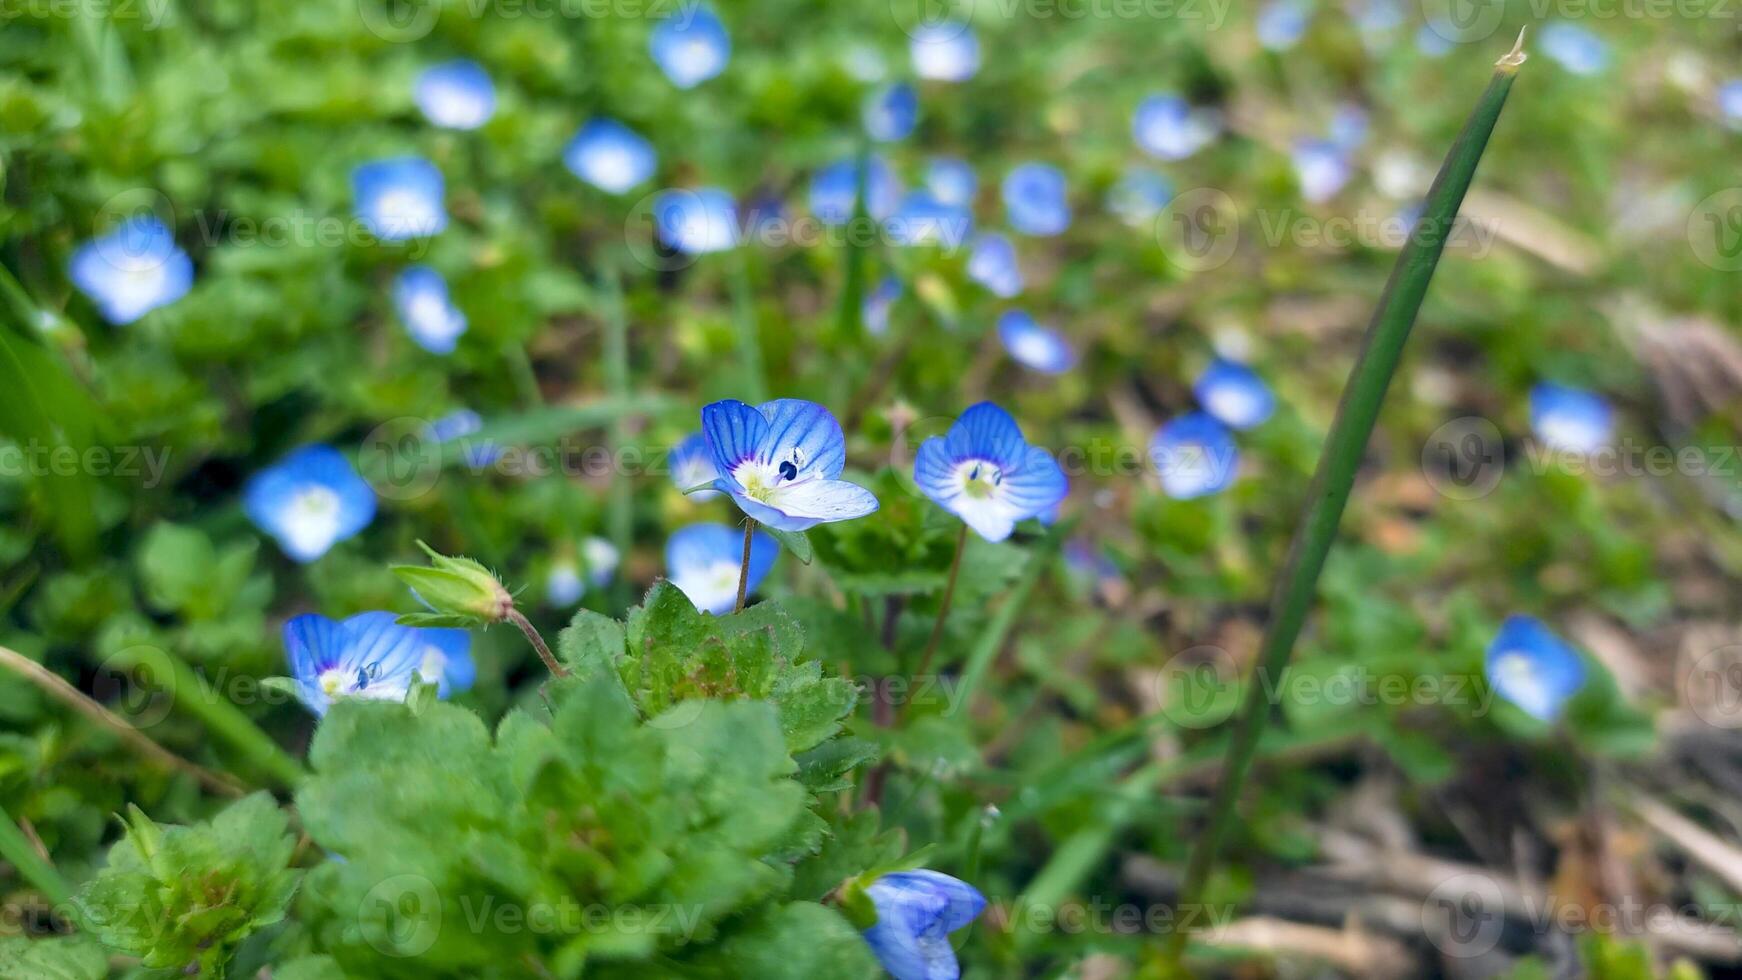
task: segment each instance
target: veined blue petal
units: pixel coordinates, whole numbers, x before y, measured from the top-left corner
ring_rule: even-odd
[[[689,7],[660,22],[650,34],[649,44],[652,56],[666,76],[680,89],[689,89],[720,74],[729,63],[731,48],[730,38],[723,24],[711,10],[705,7]]]
[[[1547,722],[1557,719],[1566,703],[1584,684],[1586,667],[1578,653],[1535,618],[1516,614],[1507,618],[1487,652],[1485,666],[1490,683],[1500,695],[1537,719]]]
[[[496,106],[496,97],[492,80],[480,64],[467,59],[459,59],[431,66],[421,73],[416,82],[414,96],[419,107],[432,124],[444,128],[469,130],[479,128],[493,116]]]
[[[697,432],[687,437],[670,453],[670,473],[673,484],[682,492],[713,482],[721,475],[716,469],[705,433]],[[698,490],[688,495],[695,500],[706,500],[718,495],[717,490]]]
[[[912,85],[904,82],[878,88],[866,100],[862,110],[862,121],[868,135],[875,141],[884,142],[900,141],[908,137],[916,126],[918,115],[918,96]]]
[[[1539,383],[1530,392],[1530,410],[1532,427],[1543,442],[1553,448],[1579,453],[1590,453],[1610,443],[1613,433],[1613,413],[1609,403],[1591,391],[1549,383]]]
[[[469,688],[475,677],[468,634],[461,630],[416,628],[399,625],[393,612],[366,612],[340,622],[311,614],[296,617],[286,623],[283,632],[289,663],[303,702],[318,715],[323,713],[340,696],[402,701],[418,677],[438,685],[438,696]]]
[[[1018,232],[1038,236],[1052,236],[1064,232],[1071,224],[1071,212],[1066,195],[1066,182],[1062,172],[1047,164],[1029,162],[1017,166],[1007,176],[1001,188],[1009,224]]]
[[[109,233],[79,246],[69,262],[69,276],[75,286],[93,302],[104,319],[115,325],[128,325],[153,310],[177,300],[190,290],[194,273],[190,257],[176,245],[171,230],[155,217],[139,216],[124,221]]]
[[[1169,94],[1151,95],[1140,103],[1133,117],[1133,134],[1140,148],[1151,155],[1164,160],[1180,160],[1191,156],[1213,141],[1221,131],[1220,115],[1212,110],[1191,107],[1183,98]]]
[[[651,178],[657,165],[657,155],[651,143],[617,120],[606,118],[595,118],[583,125],[564,148],[563,161],[567,169],[577,177],[609,193],[620,195]]]
[[[1275,398],[1258,374],[1245,365],[1218,358],[1207,367],[1194,384],[1194,395],[1205,410],[1226,425],[1239,430],[1249,429],[1265,421],[1274,413]]]
[[[256,526],[276,539],[287,555],[302,563],[320,557],[336,542],[356,535],[371,522],[377,505],[374,492],[339,451],[319,444],[297,449],[275,465],[254,475],[243,490],[244,512]]]
[[[934,198],[942,203],[970,209],[977,189],[977,179],[971,166],[963,160],[951,157],[936,157],[929,162],[926,173],[926,186]]]
[[[741,570],[743,535],[741,530],[714,522],[686,526],[674,532],[668,540],[666,548],[667,576],[699,610],[719,615],[730,611],[735,603]],[[748,591],[754,592],[766,577],[778,556],[779,546],[770,535],[757,530],[752,537],[748,584]]]
[[[454,350],[459,337],[466,331],[468,324],[466,317],[451,301],[448,286],[439,272],[429,266],[415,265],[404,269],[396,279],[393,288],[393,299],[399,318],[409,334],[418,345],[434,354],[449,354]]]
[[[654,201],[653,212],[661,239],[669,246],[687,254],[702,254],[731,249],[741,242],[735,201],[728,192],[717,188],[667,190]]]
[[[972,922],[985,908],[985,898],[970,885],[940,873],[923,869],[885,874],[865,889],[879,916],[876,924],[865,931],[863,936],[883,967],[896,980],[956,980],[960,971],[948,935]]]
[[[1075,362],[1075,356],[1067,342],[1055,331],[1039,324],[1023,311],[1011,310],[1000,316],[997,327],[1001,341],[1012,358],[1030,369],[1050,374],[1057,374],[1069,370]]]
[[[921,78],[951,82],[961,82],[973,78],[980,66],[980,47],[977,36],[967,23],[947,21],[922,25],[910,32],[910,52],[914,71]]]
[[[875,495],[857,484],[839,480],[813,479],[790,485],[777,487],[761,500],[742,493],[732,494],[741,509],[761,523],[777,530],[788,531],[805,531],[819,524],[843,521],[865,516],[876,511],[879,505]]]
[[[719,476],[714,486],[730,494],[742,510],[756,520],[778,530],[801,531],[820,523],[857,518],[877,509],[876,497],[857,485],[836,479],[845,464],[845,440],[838,423],[824,406],[801,400],[780,398],[755,409],[733,399],[714,403],[703,408],[703,429]]]
[[[432,163],[420,157],[409,156],[375,161],[358,165],[352,172],[354,208],[358,219],[371,234],[383,241],[399,241],[437,234],[446,228],[447,220],[444,203],[445,183],[442,174]]]
[[[1069,492],[1065,476],[1055,460],[1046,451],[1028,445],[1015,421],[1001,408],[987,401],[967,409],[944,436],[927,438],[916,454],[914,477],[917,486],[935,502],[957,516],[988,541],[1000,541],[1009,536],[1018,521],[1052,512]]]
[[[702,430],[716,471],[722,480],[730,481],[732,472],[742,463],[756,459],[758,451],[768,440],[769,424],[767,418],[754,407],[733,398],[706,405],[702,411]]]
[[[1023,289],[1023,280],[1014,246],[1006,236],[996,233],[984,233],[974,238],[967,266],[968,275],[995,295],[1004,298],[1013,298]]]
[[[794,468],[787,481],[817,478],[832,480],[839,476],[844,467],[846,458],[844,433],[835,417],[821,404],[798,399],[779,399],[762,404],[757,410],[768,421],[768,429],[758,453],[760,458],[778,462],[790,461]]]
[[[1191,499],[1222,491],[1234,481],[1238,466],[1238,450],[1231,432],[1219,421],[1207,413],[1191,412],[1173,419],[1161,426],[1151,441],[1150,450],[1151,463],[1156,469],[1164,492],[1177,499]]]

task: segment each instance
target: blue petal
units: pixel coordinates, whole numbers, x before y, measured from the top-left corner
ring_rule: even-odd
[[[1721,115],[1734,127],[1742,123],[1742,78],[1726,81],[1718,88],[1717,102]]]
[[[110,233],[81,245],[70,259],[68,273],[75,286],[94,303],[105,320],[118,326],[131,323],[153,310],[177,300],[191,289],[193,275],[192,262],[176,244],[169,228],[153,216],[138,216],[124,221]]]
[[[1212,111],[1192,107],[1183,99],[1175,95],[1161,94],[1148,97],[1139,105],[1133,117],[1133,135],[1140,148],[1151,155],[1166,160],[1179,160],[1191,156],[1214,139],[1220,128],[1220,117]]]
[[[1228,426],[1240,430],[1249,429],[1267,420],[1274,412],[1275,398],[1260,377],[1247,366],[1223,359],[1216,359],[1199,377],[1194,385],[1194,395],[1206,411]]]
[[[408,684],[422,662],[422,640],[419,630],[398,624],[396,614],[383,611],[359,613],[343,621],[341,625],[344,647],[341,665],[351,670],[368,669],[373,676],[372,682],[396,686],[401,683]]]
[[[1173,196],[1173,186],[1167,178],[1154,170],[1133,167],[1127,170],[1120,179],[1108,192],[1107,207],[1129,225],[1139,226],[1152,222],[1165,208]]]
[[[943,204],[924,191],[910,193],[886,223],[889,240],[900,246],[934,245],[953,250],[960,247],[972,232],[973,224],[972,215],[963,207]]]
[[[959,976],[959,969],[946,936],[973,921],[985,907],[985,898],[972,886],[946,875],[925,869],[884,875],[865,889],[878,913],[878,922],[863,934],[884,968],[897,980],[946,980]]]
[[[926,172],[926,186],[934,198],[942,203],[966,208],[972,205],[977,186],[976,178],[972,167],[963,160],[947,157],[940,157],[931,159]]]
[[[1612,439],[1613,415],[1610,405],[1598,395],[1587,390],[1550,383],[1539,383],[1530,392],[1530,410],[1532,427],[1540,438],[1551,447],[1581,453],[1589,453],[1607,444]]]
[[[945,438],[953,463],[969,459],[982,459],[993,463],[1002,469],[1018,465],[1025,457],[1027,444],[1016,421],[1002,408],[991,402],[981,402],[964,411],[951,427]]]
[[[1336,195],[1348,182],[1353,172],[1347,151],[1336,143],[1326,140],[1300,140],[1295,143],[1292,154],[1292,160],[1302,195],[1307,201],[1316,203],[1325,201]]]
[[[767,421],[767,430],[759,445],[758,458],[776,461],[793,460],[796,465],[796,480],[819,478],[833,480],[842,473],[846,458],[844,434],[838,422],[829,410],[818,403],[797,399],[780,399],[765,403],[757,409]]]
[[[496,96],[490,77],[478,63],[464,58],[429,67],[419,76],[415,88],[415,98],[424,115],[436,126],[465,130],[478,128],[490,119],[496,109]]]
[[[670,473],[673,484],[683,493],[716,480],[721,475],[716,469],[705,433],[697,432],[687,437],[670,453]],[[713,498],[718,492],[711,490],[701,490],[690,493],[691,499],[701,500]]]
[[[854,519],[875,512],[879,505],[875,495],[865,488],[847,481],[828,479],[810,479],[777,488],[765,503],[738,493],[733,495],[740,508],[760,522],[778,530],[791,531],[804,531],[819,524]]]
[[[1490,682],[1499,694],[1539,720],[1552,721],[1558,717],[1565,704],[1584,684],[1586,667],[1578,653],[1535,618],[1516,614],[1507,618],[1488,650],[1485,664]]]
[[[910,54],[915,73],[922,78],[953,82],[965,81],[977,74],[980,64],[980,46],[976,35],[968,24],[955,21],[923,24],[910,32]]]
[[[1165,492],[1177,499],[1190,499],[1222,491],[1233,482],[1238,466],[1238,450],[1231,433],[1222,423],[1206,413],[1192,412],[1178,417],[1164,424],[1155,434],[1150,444],[1150,456]]]
[[[710,9],[700,7],[682,11],[664,20],[651,32],[649,42],[651,54],[665,75],[681,89],[688,89],[718,75],[728,64],[731,48],[730,39],[724,26]]]
[[[729,588],[716,588],[715,570],[723,566],[737,569],[742,561],[743,535],[741,531],[721,524],[705,523],[687,526],[674,532],[667,542],[666,561],[668,578],[688,596],[698,609],[718,615],[729,611],[735,603],[736,577],[732,576]],[[758,531],[752,537],[748,590],[754,592],[770,571],[779,553],[778,543],[768,534]]]
[[[614,119],[596,118],[581,127],[567,145],[563,154],[564,165],[577,177],[612,194],[622,194],[652,177],[657,164],[657,155],[652,145],[636,132]]]
[[[754,407],[733,398],[706,405],[702,411],[702,429],[715,468],[722,482],[731,483],[733,471],[744,461],[755,458],[760,448],[766,444],[769,428],[768,419]]]
[[[654,201],[653,212],[661,239],[669,246],[687,254],[696,255],[731,249],[739,244],[741,237],[735,201],[729,193],[719,188],[665,190]]]
[[[867,332],[875,336],[881,336],[888,332],[890,308],[902,296],[902,285],[900,280],[892,276],[886,276],[862,303],[861,318]]]
[[[818,220],[827,225],[834,226],[846,223],[853,217],[859,180],[857,163],[852,158],[835,162],[821,169],[813,176],[809,192],[809,207]],[[886,162],[877,156],[870,156],[865,177],[866,213],[872,220],[883,221],[895,212],[902,197],[901,185]]]
[[[449,354],[455,349],[458,339],[468,328],[467,318],[451,301],[448,286],[439,272],[427,266],[415,265],[404,269],[396,279],[393,289],[394,302],[399,318],[414,341],[426,350],[438,354]]]
[[[416,628],[415,632],[426,647],[433,647],[439,651],[442,657],[442,672],[440,678],[422,677],[423,682],[438,681],[438,696],[445,698],[451,694],[469,690],[475,682],[476,667],[471,655],[471,636],[466,630],[445,628]]]
[[[904,140],[915,127],[918,115],[918,96],[912,85],[904,82],[884,87],[872,93],[862,109],[862,120],[868,135],[874,140],[883,142]]]
[[[1013,243],[1003,235],[995,233],[985,233],[974,238],[967,266],[968,275],[995,295],[1004,298],[1014,297],[1023,289],[1023,281]]]
[[[430,162],[419,157],[400,157],[360,164],[352,172],[354,208],[360,221],[371,234],[384,241],[397,241],[437,234],[446,227],[447,219],[444,205],[445,183],[441,172]]]
[[[300,696],[304,703],[318,714],[324,712],[327,700],[318,687],[318,677],[325,670],[338,664],[341,654],[341,625],[320,614],[302,614],[286,621],[281,630],[290,674],[298,683]]]
[[[1066,197],[1065,177],[1057,168],[1044,164],[1031,162],[1017,166],[1006,177],[1002,189],[1007,216],[1012,227],[1026,235],[1051,236],[1059,234],[1068,228],[1071,221],[1071,213]]]
[[[342,454],[331,447],[317,444],[297,449],[277,464],[253,476],[243,489],[243,511],[257,527],[276,538],[294,560],[305,562],[321,556],[332,543],[354,536],[372,521],[377,504],[373,490],[356,472]],[[331,495],[330,532],[312,540],[297,533],[293,508],[310,490],[322,490]]]
[[[997,324],[1000,340],[1013,358],[1030,369],[1051,374],[1063,373],[1071,368],[1076,358],[1070,347],[1056,331],[1038,324],[1025,311],[1011,310],[1002,315]]]
[[[1261,7],[1256,19],[1256,33],[1261,46],[1272,51],[1283,51],[1293,47],[1305,33],[1311,13],[1310,8],[1299,0],[1273,0]]]
[[[1565,69],[1575,74],[1585,76],[1596,74],[1605,68],[1609,59],[1608,45],[1597,35],[1582,27],[1562,21],[1556,21],[1544,26],[1538,34],[1536,46]]]

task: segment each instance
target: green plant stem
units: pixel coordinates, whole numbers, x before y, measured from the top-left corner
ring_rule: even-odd
[[[1458,212],[1523,57],[1520,44],[1496,66],[1496,72],[1446,158],[1428,194],[1423,214],[1403,249],[1378,304],[1345,389],[1310,488],[1306,506],[1271,599],[1268,626],[1203,831],[1196,842],[1183,879],[1178,907],[1192,910],[1200,900],[1224,833],[1234,820],[1236,804],[1271,709],[1264,680],[1279,681],[1317,591],[1317,583],[1390,382]],[[1166,941],[1164,966],[1178,963],[1188,934],[1176,929]]]
[[[852,219],[848,222],[845,243],[845,265],[842,291],[837,312],[836,325],[837,339],[844,342],[860,336],[863,327],[862,320],[865,272],[864,267],[865,244],[859,240],[860,231],[868,224],[868,203],[866,199],[869,163],[869,144],[862,141],[856,156],[855,194]]]
[[[754,304],[754,289],[750,272],[753,250],[748,247],[737,248],[736,263],[729,278],[733,305],[733,321],[744,380],[743,387],[747,400],[753,403],[761,403],[767,399],[759,331]]]
[[[22,878],[48,898],[55,906],[67,906],[70,902],[72,893],[68,884],[49,860],[39,853],[17,823],[0,806],[0,855],[16,869]]]
[[[620,279],[615,263],[606,258],[603,279],[605,297],[604,336],[604,364],[610,397],[625,402],[631,396],[627,324]],[[619,455],[618,471],[614,473],[608,498],[607,528],[610,539],[619,556],[620,568],[626,560],[632,543],[633,487]],[[609,434],[614,451],[622,455],[627,441],[627,428],[621,415],[611,420]],[[627,578],[621,574],[614,576],[611,591],[614,606],[620,608],[628,605]]]
[[[1022,576],[992,618],[971,649],[962,674],[958,698],[963,710],[971,705],[973,696],[1001,647],[1006,636],[1025,606],[1028,596],[1057,551],[1064,528],[1056,525],[1034,550]]]
[[[912,677],[916,680],[924,675],[931,665],[953,601],[963,555],[967,544],[968,527],[964,522],[960,529],[950,570],[938,613],[919,664],[913,672]]]
[[[531,622],[517,609],[511,608],[506,617],[509,622],[521,631],[550,672],[557,677],[568,677],[571,672],[555,658],[541,635]]]
[[[525,407],[531,409],[541,407],[546,403],[538,384],[536,372],[529,353],[523,343],[516,341],[508,341],[503,344],[502,351],[509,365],[511,373]]]
[[[739,581],[734,612],[741,612],[745,607],[747,598],[752,548],[754,541],[754,534],[757,523],[753,518],[745,517],[745,531]]]

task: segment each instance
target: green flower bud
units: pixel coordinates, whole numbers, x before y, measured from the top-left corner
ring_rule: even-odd
[[[430,556],[431,566],[395,565],[390,568],[432,611],[401,616],[399,621],[407,625],[458,627],[485,626],[505,620],[514,608],[513,597],[490,571],[470,558],[443,556],[419,540],[419,545]]]

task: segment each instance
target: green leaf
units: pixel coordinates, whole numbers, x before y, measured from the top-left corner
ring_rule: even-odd
[[[766,531],[780,543],[782,547],[803,564],[810,565],[814,558],[814,550],[805,532],[787,531],[765,526],[761,529]]]
[[[760,980],[809,980],[817,978],[872,980],[883,973],[861,934],[838,911],[805,901],[772,907],[751,919],[725,938],[716,954],[706,958],[703,968],[720,977],[754,977]]]
[[[0,980],[103,980],[109,975],[108,958],[100,946],[81,936],[32,939],[16,936],[0,936]]]

